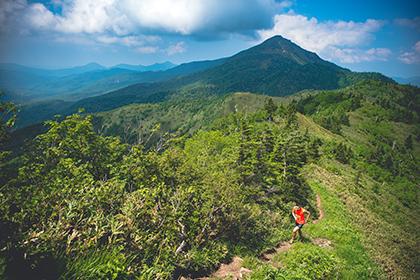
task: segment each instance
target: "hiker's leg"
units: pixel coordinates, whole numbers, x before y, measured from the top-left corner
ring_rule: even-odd
[[[298,231],[300,239],[303,240],[303,236],[301,228],[299,228]]]
[[[295,226],[292,232],[292,237],[290,241],[290,243],[293,243],[294,239],[295,239],[298,231],[299,231],[299,227],[297,226]]]

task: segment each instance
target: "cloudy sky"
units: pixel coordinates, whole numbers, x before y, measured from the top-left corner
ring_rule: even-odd
[[[213,59],[231,55],[239,51],[257,44],[274,35],[281,35],[333,62],[356,71],[378,71],[388,75],[404,77],[420,75],[420,1],[412,0],[221,0],[47,0],[41,1],[19,0],[0,0],[0,62],[10,62],[33,66],[52,68],[72,66],[95,62],[108,66],[120,63],[141,64],[169,61],[180,63],[194,60]]]

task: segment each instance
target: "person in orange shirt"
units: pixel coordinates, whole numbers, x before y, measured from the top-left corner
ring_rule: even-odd
[[[292,210],[292,214],[295,220],[295,226],[292,233],[292,237],[290,241],[291,245],[293,243],[296,237],[296,236],[298,232],[301,239],[303,237],[302,234],[301,230],[303,226],[305,223],[305,212],[307,215],[306,220],[308,220],[311,214],[310,212],[303,208],[299,206],[294,206]]]

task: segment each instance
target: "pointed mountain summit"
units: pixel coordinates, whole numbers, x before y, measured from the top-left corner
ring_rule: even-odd
[[[315,53],[306,50],[297,45],[291,41],[279,35],[277,35],[266,40],[262,43],[254,47],[247,50],[241,52],[234,56],[234,57],[242,59],[254,55],[263,55],[268,57],[275,56],[278,58],[283,58],[288,60],[293,61],[301,65],[312,63],[325,63],[332,64],[323,60]]]
[[[246,91],[276,96],[284,96],[292,94],[305,89],[336,89],[366,78],[392,81],[392,80],[378,73],[356,73],[344,68],[338,66],[322,59],[315,53],[305,50],[292,42],[280,36],[275,36],[256,46],[241,52],[231,57],[223,64],[200,74],[204,80],[220,89],[221,91],[226,92]]]

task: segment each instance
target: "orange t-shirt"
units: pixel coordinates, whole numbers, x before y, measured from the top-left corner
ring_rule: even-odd
[[[305,220],[304,211],[302,207],[296,210],[294,210],[294,212],[296,216],[296,223],[301,224],[305,224]]]

